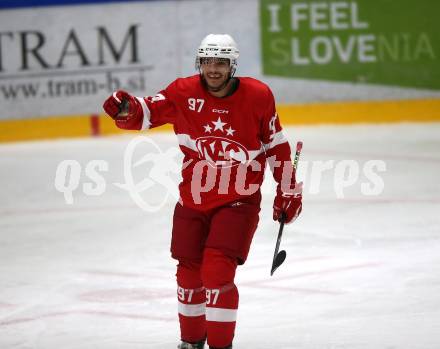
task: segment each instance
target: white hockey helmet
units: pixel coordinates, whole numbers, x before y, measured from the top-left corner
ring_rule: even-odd
[[[231,70],[231,75],[232,77],[237,67],[237,62],[239,55],[239,51],[236,43],[234,39],[228,34],[209,34],[202,40],[200,45],[198,49],[196,60],[196,69],[200,70],[201,63],[200,59],[206,57],[226,58],[229,59]]]

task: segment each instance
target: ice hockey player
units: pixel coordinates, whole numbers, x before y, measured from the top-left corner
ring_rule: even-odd
[[[206,341],[211,349],[232,349],[239,299],[239,294],[234,281],[237,266],[245,263],[259,218],[261,195],[260,189],[266,164],[270,165],[274,178],[278,184],[273,207],[273,217],[276,221],[283,215],[287,223],[292,221],[300,214],[302,207],[302,197],[296,185],[289,143],[283,135],[272,92],[266,84],[249,77],[234,77],[239,53],[236,43],[229,34],[209,34],[201,41],[196,58],[197,75],[177,79],[154,97],[135,97],[122,90],[116,91],[105,101],[103,108],[120,129],[145,130],[169,123],[173,125],[181,150],[184,155],[182,173],[183,179],[179,186],[181,200],[176,204],[173,219],[171,254],[178,262],[176,275],[177,281],[178,314],[180,326],[181,349],[203,349]]]

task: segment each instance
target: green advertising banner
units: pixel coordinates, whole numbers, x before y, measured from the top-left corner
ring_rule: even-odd
[[[265,75],[366,83],[433,89],[440,89],[440,23],[438,17],[440,13],[440,0],[319,0],[260,0],[260,10],[263,71]]]

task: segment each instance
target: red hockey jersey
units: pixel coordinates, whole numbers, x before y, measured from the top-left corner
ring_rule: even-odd
[[[200,210],[206,210],[226,204],[259,191],[262,182],[267,159],[270,158],[271,168],[275,179],[279,184],[283,181],[283,192],[293,188],[295,181],[291,160],[290,146],[283,134],[275,108],[274,96],[268,86],[258,80],[246,77],[239,77],[239,86],[232,95],[220,98],[211,95],[203,86],[199,74],[190,77],[177,79],[154,97],[136,97],[140,106],[136,115],[126,122],[116,121],[116,125],[121,128],[143,130],[169,123],[173,125],[174,131],[178,138],[180,148],[184,155],[182,174],[183,179],[179,186],[180,196],[184,205]]]

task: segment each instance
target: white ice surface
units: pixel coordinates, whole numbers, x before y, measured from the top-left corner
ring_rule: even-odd
[[[299,175],[305,179],[304,212],[297,222],[286,227],[281,246],[287,250],[287,259],[271,278],[269,272],[278,226],[271,218],[272,193],[265,189],[261,219],[247,263],[238,269],[237,282],[240,292],[240,305],[235,344],[236,349],[392,349],[440,349],[440,124],[395,124],[397,125],[334,127],[299,127],[285,130],[292,144],[299,139],[305,141]],[[124,183],[123,168],[124,149],[132,137],[124,136],[98,139],[67,140],[0,145],[0,348],[83,349],[175,348],[179,338],[175,294],[175,262],[168,256],[174,199],[170,197],[162,209],[155,213],[144,212],[136,206],[128,193],[112,184]],[[325,172],[320,183],[312,188],[312,165],[327,159],[340,166],[342,160],[355,160],[361,171],[360,179],[342,192],[334,185],[335,169]],[[77,160],[83,168],[80,186],[73,194],[74,204],[67,205],[62,194],[54,188],[56,166],[65,159]],[[104,194],[97,196],[83,194],[82,185],[90,181],[83,172],[87,162],[95,159],[108,161],[109,169],[103,175],[107,186]],[[379,173],[384,182],[384,191],[378,196],[362,196],[360,184],[369,182],[361,172],[366,162],[373,159],[385,161],[386,172]],[[165,188],[157,183],[143,193],[143,199],[158,204],[165,193]],[[154,133],[149,136],[165,151],[176,144],[175,135]],[[147,174],[148,168],[137,168],[136,180]]]

